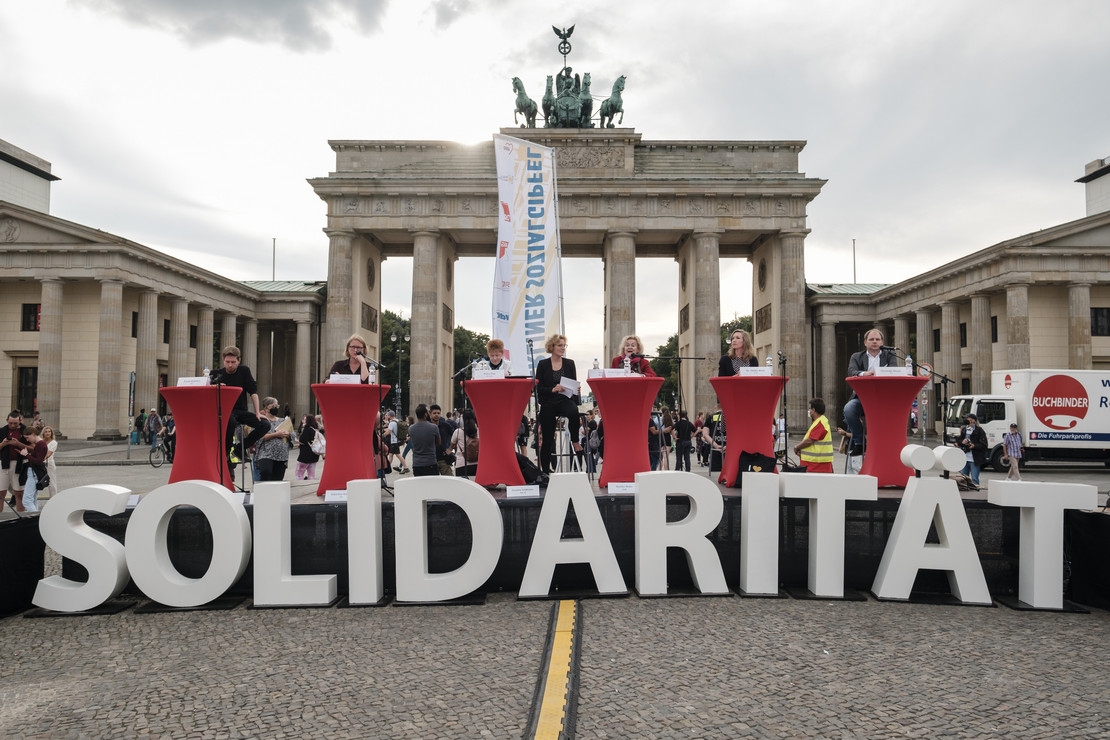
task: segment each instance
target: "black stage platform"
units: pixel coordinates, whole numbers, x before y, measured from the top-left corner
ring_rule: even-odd
[[[337,574],[339,595],[348,593],[346,504],[312,504],[291,506],[293,575]],[[1110,516],[1089,512],[1068,511],[1065,518],[1066,599],[1093,607],[1110,608],[1110,587],[1101,571],[1110,560]],[[965,508],[991,594],[995,598],[1016,597],[1018,587],[1019,511],[978,501],[965,501]],[[845,585],[848,590],[870,591],[900,500],[882,499],[872,502],[848,501],[845,526]],[[0,569],[0,609],[7,614],[27,608],[43,568],[43,547],[35,518],[0,523],[0,555],[9,567]],[[504,542],[498,566],[482,590],[511,592],[519,589],[540,512],[541,499],[498,500],[504,524]],[[460,566],[469,555],[472,532],[462,510],[450,503],[433,502],[427,505],[431,572],[448,572]],[[167,535],[172,562],[184,576],[203,576],[211,559],[211,528],[197,509],[185,506],[175,511]],[[785,589],[805,589],[807,583],[808,513],[805,500],[783,499],[780,503],[780,582]],[[596,500],[628,588],[634,591],[634,496],[600,496]],[[720,556],[728,584],[738,587],[741,495],[725,495],[723,518],[711,538]],[[584,594],[597,589],[587,565],[557,565],[551,592]],[[383,558],[386,595],[395,595],[394,520],[393,502],[383,502]],[[672,549],[668,555],[668,581],[673,594],[687,593],[693,588],[683,552]],[[87,512],[87,524],[122,541],[130,511],[111,517]],[[914,585],[914,594],[949,594],[947,576],[941,571],[921,571]],[[227,595],[250,596],[253,590],[253,563]],[[668,520],[680,520],[688,511],[688,500],[681,496],[668,498]],[[82,565],[64,559],[63,576],[80,582],[88,578]],[[564,528],[563,537],[581,536],[572,512]],[[140,596],[132,582],[123,594]],[[253,507],[246,506],[248,516],[253,517]]]

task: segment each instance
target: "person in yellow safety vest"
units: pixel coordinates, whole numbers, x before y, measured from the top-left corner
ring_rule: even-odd
[[[813,423],[809,428],[803,440],[794,446],[795,453],[799,455],[808,472],[827,473],[833,473],[833,450],[831,426],[825,415],[825,402],[820,398],[814,398],[809,403],[809,415]]]

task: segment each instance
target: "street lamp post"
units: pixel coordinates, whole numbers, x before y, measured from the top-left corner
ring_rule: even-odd
[[[402,388],[401,375],[402,361],[404,350],[401,346],[396,346],[397,360],[397,369],[398,373],[395,390],[395,410],[397,418],[401,419],[401,402]],[[398,336],[395,330],[390,337],[392,342],[397,343]],[[411,339],[409,332],[406,330],[404,334],[404,340],[407,344]]]

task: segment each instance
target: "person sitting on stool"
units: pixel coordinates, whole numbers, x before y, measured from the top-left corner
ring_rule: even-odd
[[[257,392],[257,384],[249,368],[241,364],[241,352],[236,346],[228,346],[222,351],[223,367],[216,370],[212,375],[212,383],[243,389],[236,400],[226,432],[225,441],[225,449],[230,458],[234,438],[235,426],[240,425],[250,427],[251,431],[243,440],[243,451],[248,450],[270,431],[270,423],[264,419]],[[247,408],[248,396],[254,409],[253,415]]]
[[[882,331],[877,328],[871,328],[864,336],[865,350],[852,354],[849,364],[848,377],[862,377],[875,375],[877,368],[897,365],[897,358],[893,351],[882,349],[885,340]],[[862,403],[854,392],[842,411],[852,437],[851,455],[863,455]]]

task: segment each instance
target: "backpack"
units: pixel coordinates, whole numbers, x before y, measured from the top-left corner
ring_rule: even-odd
[[[316,454],[321,455],[326,454],[326,440],[324,434],[318,430],[314,430],[315,433],[310,446],[311,451]]]
[[[466,441],[465,452],[466,463],[474,463],[478,461],[479,451],[479,441],[477,437],[468,437]]]
[[[530,485],[536,483],[540,475],[540,468],[527,457],[517,453],[516,457],[518,465],[526,484]]]
[[[398,420],[397,425],[397,435],[398,444],[402,445],[406,443],[408,436],[409,424],[405,421]]]
[[[599,449],[600,445],[600,438],[598,433],[596,429],[590,431],[588,441],[588,445],[590,450],[595,452]]]

